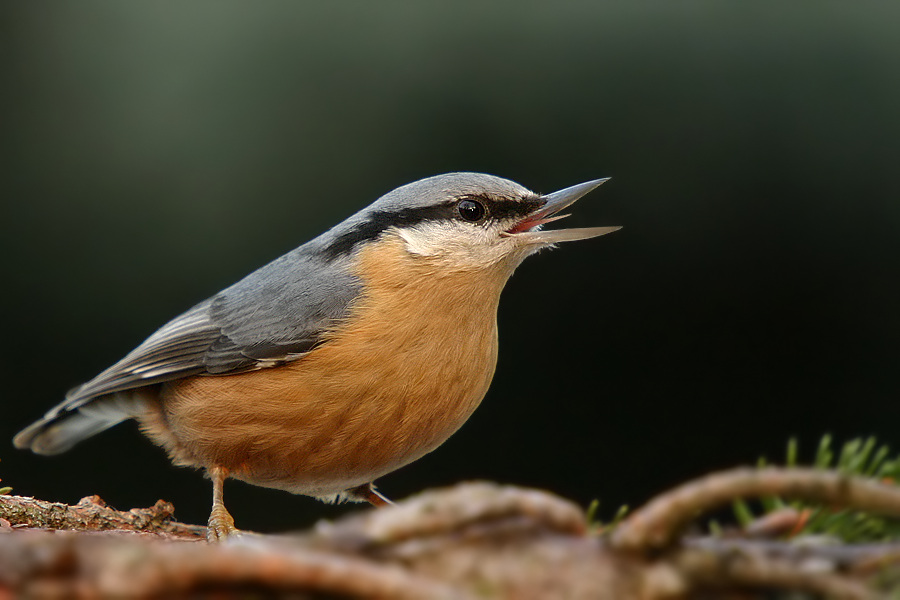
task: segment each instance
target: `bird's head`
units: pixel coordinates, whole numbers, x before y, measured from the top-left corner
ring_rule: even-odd
[[[616,231],[620,227],[600,227],[544,230],[544,225],[569,215],[559,213],[607,180],[593,180],[546,195],[537,194],[510,180],[480,173],[450,173],[420,180],[397,188],[332,230],[326,252],[333,254],[348,253],[367,243],[374,243],[388,236],[400,237],[411,255],[426,257],[455,270],[505,268],[511,272],[527,256],[556,243],[588,239]]]

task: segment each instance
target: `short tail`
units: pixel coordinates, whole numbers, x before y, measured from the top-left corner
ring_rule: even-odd
[[[117,424],[145,413],[148,409],[146,396],[135,392],[125,392],[93,399],[86,403],[76,407],[68,408],[63,404],[47,413],[43,418],[24,429],[15,436],[13,442],[17,448],[31,450],[40,455],[53,455],[65,452],[78,443]]]

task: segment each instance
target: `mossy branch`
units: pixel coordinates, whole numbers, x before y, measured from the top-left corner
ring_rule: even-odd
[[[361,511],[301,535],[279,536],[249,534],[222,544],[202,542],[204,528],[174,523],[166,503],[134,511],[114,511],[93,497],[73,507],[13,497],[0,499],[10,523],[0,526],[0,597],[190,597],[211,592],[222,598],[291,593],[361,598],[589,598],[593,600],[664,599],[740,589],[747,599],[754,588],[764,594],[773,589],[807,592],[835,598],[864,599],[894,589],[891,576],[900,571],[900,545],[800,547],[782,540],[679,536],[686,523],[701,511],[733,499],[735,494],[802,492],[821,501],[835,501],[894,513],[900,510],[900,498],[895,489],[883,496],[880,485],[827,471],[738,469],[699,480],[660,496],[603,535],[592,533],[582,508],[545,492],[476,482],[423,493],[390,507]],[[809,571],[810,560],[818,566],[814,574]],[[55,527],[82,531],[47,531]]]
[[[613,534],[612,540],[615,546],[622,549],[664,548],[673,544],[680,533],[698,516],[730,503],[736,498],[757,498],[777,496],[841,508],[849,508],[892,517],[900,517],[900,488],[861,477],[850,476],[843,473],[816,469],[766,467],[762,468],[745,468],[714,474],[685,484],[665,493],[631,514]]]

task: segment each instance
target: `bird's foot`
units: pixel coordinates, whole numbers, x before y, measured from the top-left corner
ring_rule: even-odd
[[[208,522],[207,537],[207,542],[222,542],[230,538],[241,536],[241,531],[235,527],[233,518],[223,505],[218,505],[213,508]]]
[[[384,495],[378,491],[372,483],[368,483],[346,491],[352,498],[367,502],[374,506],[384,506],[393,505],[394,503]]]

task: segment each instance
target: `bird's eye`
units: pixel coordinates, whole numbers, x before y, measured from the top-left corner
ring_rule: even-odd
[[[463,199],[457,203],[457,210],[461,218],[470,222],[476,222],[481,220],[484,216],[486,211],[484,205],[477,201],[469,199]]]

